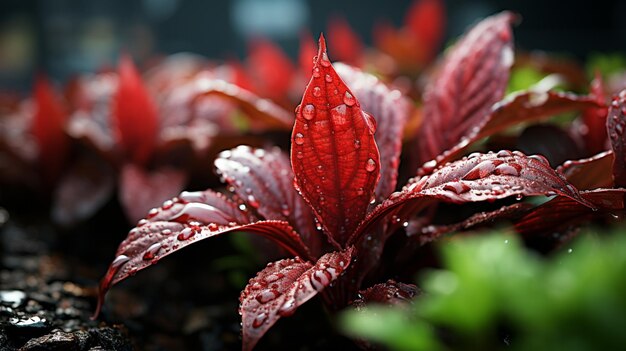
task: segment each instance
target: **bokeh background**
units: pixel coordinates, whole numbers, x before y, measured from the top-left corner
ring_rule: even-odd
[[[157,54],[192,52],[215,58],[243,57],[250,37],[264,36],[280,44],[286,52],[295,58],[298,47],[299,35],[303,29],[316,34],[326,29],[328,20],[336,15],[345,18],[366,43],[371,43],[372,29],[377,22],[385,20],[399,25],[411,1],[344,0],[338,1],[303,0],[239,0],[217,1],[193,0],[4,0],[0,2],[0,89],[25,91],[30,88],[34,72],[42,70],[58,81],[64,81],[73,74],[93,71],[115,64],[120,51],[130,52],[139,63]],[[626,52],[626,22],[622,19],[626,10],[626,1],[614,0],[574,1],[546,0],[484,0],[474,1],[446,0],[448,16],[446,39],[455,38],[478,19],[505,9],[512,10],[522,15],[523,25],[515,28],[517,47],[566,53],[582,60],[594,52]]]

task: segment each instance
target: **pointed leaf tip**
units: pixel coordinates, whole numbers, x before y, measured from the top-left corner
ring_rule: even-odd
[[[296,108],[296,118],[292,135],[291,161],[295,176],[296,187],[313,210],[326,234],[337,247],[343,243],[365,215],[380,175],[380,156],[374,137],[376,126],[374,118],[362,110],[359,101],[338,75],[329,60],[323,35],[320,36],[318,54],[315,59],[312,77],[305,90],[301,104]]]

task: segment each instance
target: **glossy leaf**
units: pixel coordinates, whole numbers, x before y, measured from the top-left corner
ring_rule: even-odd
[[[121,171],[118,182],[119,186],[118,197],[124,211],[128,219],[132,222],[139,220],[152,208],[158,206],[165,199],[172,198],[183,189],[187,181],[187,175],[183,171],[170,168],[165,168],[152,171],[148,171],[132,164],[126,164]]]
[[[282,100],[287,96],[295,73],[295,69],[292,62],[278,46],[272,42],[265,39],[257,38],[249,44],[249,50],[248,63],[251,75],[254,79],[255,84],[260,95],[276,100]]]
[[[599,188],[611,188],[614,184],[611,172],[614,156],[612,151],[606,151],[588,158],[577,160],[571,160],[567,161],[556,169],[571,183],[579,190],[589,190]]]
[[[355,33],[346,19],[342,17],[335,17],[330,20],[328,27],[328,32],[330,47],[333,56],[337,61],[341,61],[351,65],[360,66],[362,61],[364,47],[357,33]]]
[[[415,0],[407,12],[405,19],[405,26],[415,38],[420,45],[420,49],[424,52],[425,57],[433,58],[442,40],[446,24],[446,19],[444,3],[440,0]]]
[[[355,96],[361,103],[362,109],[374,117],[378,126],[375,139],[379,149],[381,162],[380,179],[376,189],[376,200],[381,201],[394,191],[396,187],[404,127],[408,120],[412,109],[411,103],[400,91],[392,89],[383,83],[379,79],[372,75],[347,65],[338,63],[334,66],[340,76],[351,89]]]
[[[293,187],[294,176],[288,158],[277,148],[269,150],[255,149],[245,146],[240,146],[234,149],[222,152],[215,161],[217,171],[232,188],[239,197],[246,200],[253,210],[266,219],[288,221],[302,237],[305,243],[313,253],[318,253],[321,246],[321,233],[316,230],[312,214],[310,209]]]
[[[606,123],[607,114],[606,99],[606,95],[604,91],[604,83],[601,74],[597,72],[591,84],[590,93],[590,97],[596,100],[596,102],[601,106],[588,108],[583,111],[582,120],[586,128],[585,138],[585,145],[589,152],[594,154],[604,151],[607,138]]]
[[[392,305],[405,304],[411,302],[412,299],[419,294],[419,289],[413,284],[406,284],[392,280],[388,280],[387,282],[373,285],[365,290],[359,292],[359,298],[352,303],[357,309],[361,309],[365,307],[369,304],[379,304]]]
[[[350,264],[353,250],[350,248],[341,252],[331,252],[321,257],[314,265],[297,257],[293,259],[287,259],[271,263],[254,278],[250,280],[240,297],[240,313],[242,317],[243,350],[251,350],[262,336],[274,325],[279,318],[292,315],[297,308],[312,298],[338,278]]]
[[[178,197],[166,201],[159,207],[148,212],[148,217],[139,221],[136,227],[129,232],[127,238],[119,245],[116,256],[100,284],[99,304],[95,315],[98,315],[106,293],[111,286],[158,262],[162,258],[198,241],[226,233],[243,231],[257,234],[273,240],[294,255],[309,256],[308,251],[298,236],[286,221],[257,221],[249,212],[240,209],[238,204],[215,192],[208,190],[203,192],[182,192]]]
[[[585,206],[593,208],[593,204],[581,197],[577,190],[550,167],[544,157],[535,155],[527,156],[517,151],[513,152],[504,150],[497,153],[481,154],[476,153],[460,160],[440,167],[432,174],[410,182],[402,191],[393,194],[373,211],[358,229],[349,242],[357,240],[373,225],[392,212],[399,220],[410,218],[434,202],[462,203],[495,200],[513,196],[521,198],[522,196],[557,195],[568,197]]]
[[[553,91],[543,92],[530,90],[512,94],[492,107],[492,112],[478,124],[454,146],[437,157],[433,163],[423,167],[419,173],[428,173],[428,168],[432,168],[438,164],[442,164],[456,158],[473,143],[485,137],[493,135],[506,129],[524,122],[538,121],[562,113],[590,108],[595,108],[599,106],[596,100],[591,97]]]
[[[156,106],[145,88],[140,75],[133,63],[131,58],[127,56],[121,56],[118,69],[119,75],[118,89],[113,99],[112,111],[114,118],[117,138],[123,146],[124,150],[131,161],[144,166],[149,160],[156,145],[159,123]]]
[[[507,12],[484,19],[464,36],[445,57],[444,62],[438,73],[426,90],[424,97],[424,118],[418,135],[420,159],[424,162],[431,160],[457,143],[491,113],[492,106],[501,99],[505,91],[514,57],[510,24],[514,16]]]
[[[613,170],[613,174],[615,185],[622,187],[626,186],[626,138],[624,138],[623,134],[626,127],[626,90],[622,90],[618,95],[614,96],[608,112],[607,121],[607,132],[614,155]]]
[[[581,195],[588,201],[594,204],[599,210],[594,211],[578,202],[574,201],[570,198],[562,197],[557,197],[539,206],[514,223],[517,233],[527,236],[537,236],[550,234],[569,230],[573,227],[589,221],[595,218],[608,216],[610,214],[616,216],[624,211],[626,191],[625,189],[598,189],[594,190],[581,192]]]
[[[55,93],[51,85],[46,78],[42,76],[38,76],[34,86],[35,112],[32,129],[37,144],[39,164],[41,165],[44,178],[48,182],[58,177],[61,171],[69,149],[69,141],[64,130],[67,118],[67,114],[61,102]]]
[[[320,37],[318,54],[314,62],[313,76],[305,90],[302,102],[296,110],[296,119],[292,135],[291,160],[296,179],[295,183],[304,198],[310,205],[324,230],[337,244],[342,244],[364,216],[373,194],[379,177],[380,167],[379,154],[374,137],[376,125],[375,120],[361,109],[359,102],[334,70],[327,55],[324,36]]]

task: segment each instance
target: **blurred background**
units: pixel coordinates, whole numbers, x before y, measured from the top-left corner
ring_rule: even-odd
[[[257,36],[267,37],[278,43],[292,58],[297,55],[300,32],[304,30],[314,34],[326,30],[329,19],[339,17],[346,19],[367,45],[372,42],[372,28],[382,20],[399,25],[412,0],[398,0],[383,2],[371,0],[320,1],[316,0],[241,0],[219,1],[189,0],[3,0],[0,4],[0,90],[26,91],[30,89],[34,72],[44,70],[56,81],[64,81],[73,74],[98,70],[115,64],[120,51],[130,52],[140,64],[156,54],[192,52],[214,58],[243,57],[250,38]],[[582,60],[594,52],[624,52],[626,48],[626,22],[622,19],[626,10],[626,1],[615,0],[575,1],[482,0],[478,1],[446,0],[448,20],[445,36],[446,41],[456,37],[478,19],[505,9],[516,11],[523,17],[523,24],[515,29],[517,46],[521,48],[566,53]]]

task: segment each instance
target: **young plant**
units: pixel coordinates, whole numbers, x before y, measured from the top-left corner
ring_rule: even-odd
[[[514,16],[505,13],[485,19],[466,35],[446,58],[440,75],[426,95],[425,108],[428,113],[421,136],[420,159],[435,159],[422,168],[423,177],[411,180],[401,191],[395,192],[402,133],[409,111],[408,105],[399,92],[391,90],[371,76],[346,66],[340,69],[345,79],[355,86],[354,92],[346,85],[329,60],[325,40],[321,36],[311,79],[297,108],[291,142],[291,162],[279,149],[263,150],[243,146],[221,153],[214,165],[233,193],[224,194],[213,191],[186,192],[156,208],[132,230],[118,248],[116,256],[101,283],[96,316],[102,307],[104,296],[111,286],[156,263],[162,258],[200,240],[228,233],[246,231],[272,240],[295,257],[273,262],[251,279],[240,296],[244,350],[250,350],[279,318],[293,314],[298,307],[319,293],[330,310],[340,309],[357,300],[362,304],[373,301],[400,302],[415,295],[415,287],[390,281],[377,284],[359,294],[364,281],[383,282],[390,277],[382,274],[381,254],[388,237],[408,225],[408,220],[441,202],[458,204],[537,195],[553,195],[591,209],[597,206],[586,199],[540,156],[527,156],[520,152],[477,153],[443,165],[472,141],[520,121],[544,117],[552,112],[594,106],[594,100],[571,95],[551,93],[543,100],[529,104],[519,103],[534,93],[521,94],[491,110],[491,106],[502,98],[513,58],[510,22]],[[377,111],[375,117],[365,112],[356,96],[362,96],[369,111]]]

